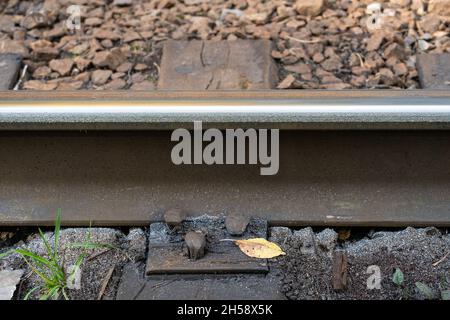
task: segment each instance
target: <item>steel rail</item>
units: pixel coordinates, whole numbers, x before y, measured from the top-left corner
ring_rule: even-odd
[[[133,96],[127,91],[122,97],[115,91],[110,95],[100,92],[63,93],[59,92],[45,95],[32,93],[28,97],[21,93],[0,93],[0,129],[11,130],[116,130],[171,129],[181,126],[188,126],[195,120],[200,120],[206,123],[206,127],[211,126],[222,128],[230,126],[248,126],[287,129],[450,129],[450,93],[443,91],[420,91],[386,92],[382,91],[350,91],[345,94],[341,91],[319,93],[308,91],[287,92],[283,95],[279,91],[259,92],[215,92],[209,93],[187,92],[167,92],[137,93]]]
[[[63,208],[63,225],[144,225],[161,219],[164,210],[178,206],[193,215],[237,212],[266,219],[272,224],[286,225],[351,226],[450,226],[450,93],[446,91],[339,91],[199,92],[6,92],[0,93],[0,225],[52,225],[56,208]],[[194,120],[203,120],[205,128],[209,126],[222,128],[247,127],[282,128],[280,135],[280,170],[276,176],[260,176],[260,166],[188,165],[175,166],[170,159],[171,148],[170,129],[181,126],[191,127]]]

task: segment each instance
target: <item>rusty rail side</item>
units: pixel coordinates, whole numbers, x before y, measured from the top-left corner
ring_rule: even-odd
[[[247,92],[160,92],[144,93],[110,92],[42,93],[5,92],[0,94],[0,108],[22,104],[55,108],[56,114],[61,103],[102,104],[117,104],[125,107],[128,102],[152,105],[157,102],[175,105],[193,99],[205,106],[213,103],[254,105],[256,100],[271,104],[276,100],[295,107],[304,104],[318,105],[337,104],[337,108],[355,104],[375,105],[422,106],[435,106],[438,112],[421,117],[408,118],[403,112],[384,114],[384,120],[369,113],[357,121],[347,121],[348,127],[335,126],[320,118],[313,126],[311,120],[301,117],[294,121],[288,115],[285,124],[304,123],[299,127],[284,127],[304,130],[282,130],[280,134],[280,170],[276,176],[259,176],[259,166],[238,165],[234,166],[176,166],[171,163],[170,120],[161,128],[135,130],[120,121],[114,131],[82,124],[78,127],[69,127],[63,122],[38,131],[32,126],[27,128],[10,121],[8,130],[0,130],[0,225],[51,225],[57,208],[63,208],[64,225],[88,225],[90,221],[97,225],[143,225],[162,219],[162,214],[167,208],[182,207],[193,215],[237,212],[266,219],[272,224],[333,226],[338,225],[383,226],[427,225],[450,226],[450,135],[448,115],[444,108],[450,104],[450,92],[424,91],[373,91],[309,92],[305,91]],[[254,121],[233,121],[232,117],[221,124],[233,127],[255,125]],[[276,127],[284,123],[260,119],[259,125]],[[176,126],[197,119],[190,114]],[[78,123],[69,116],[67,122],[71,125]]]

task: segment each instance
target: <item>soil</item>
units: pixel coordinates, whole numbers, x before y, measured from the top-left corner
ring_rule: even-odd
[[[278,244],[286,252],[285,256],[269,260],[270,271],[267,276],[233,275],[219,277],[205,276],[190,278],[177,276],[165,279],[144,276],[144,268],[147,252],[148,231],[143,229],[122,230],[107,228],[92,228],[92,242],[113,245],[115,249],[107,250],[101,248],[89,251],[88,257],[82,267],[80,290],[68,290],[71,299],[98,299],[106,280],[106,289],[102,295],[101,299],[171,299],[173,292],[177,292],[177,297],[184,299],[209,298],[230,298],[230,294],[234,292],[243,299],[257,298],[322,300],[337,299],[349,300],[369,299],[373,300],[423,299],[430,298],[423,289],[418,289],[416,283],[421,282],[430,290],[433,299],[440,299],[442,291],[450,290],[450,236],[447,231],[434,228],[408,228],[398,231],[375,231],[365,232],[349,229],[344,233],[332,229],[316,230],[305,228],[298,230],[281,227],[271,227],[270,232],[270,240]],[[32,274],[22,259],[16,255],[12,255],[0,261],[0,270],[24,270],[24,277],[16,292],[16,299],[24,298],[26,291],[40,283],[38,278]],[[79,249],[68,248],[71,243],[84,241],[89,231],[85,228],[68,228],[61,231],[61,248],[67,248],[61,252],[67,268],[74,262],[79,253]],[[345,250],[348,259],[347,278],[347,286],[342,290],[333,290],[333,254],[334,250]],[[35,233],[4,249],[0,252],[17,247],[26,247],[39,254],[45,254],[43,244]],[[380,272],[380,288],[369,289],[367,285],[369,279],[373,275],[373,266],[378,267]],[[404,281],[398,285],[393,282],[393,275],[396,269],[400,269],[404,276]],[[47,231],[46,236],[51,242],[53,234]],[[195,286],[196,290],[187,290]],[[226,291],[221,293],[220,288]]]
[[[427,285],[432,291],[435,298],[440,298],[441,291],[450,289],[450,259],[445,259],[437,265],[432,265],[444,257],[450,250],[450,236],[434,228],[416,229],[410,228],[397,232],[389,231],[377,232],[360,240],[341,243],[336,242],[325,250],[318,240],[320,233],[313,233],[312,229],[308,228],[281,238],[275,235],[276,239],[286,251],[287,255],[275,261],[283,273],[282,291],[290,299],[426,299],[422,291],[417,289],[416,282],[421,282]],[[343,249],[348,253],[348,287],[340,292],[334,291],[332,285],[332,259],[328,250],[332,247]],[[381,289],[368,289],[367,282],[372,273],[367,272],[369,266],[379,266],[381,273]],[[396,267],[400,269],[404,275],[404,281],[402,285],[396,285],[392,279]],[[313,249],[308,252],[304,249],[309,240],[304,233],[312,236]]]
[[[23,239],[36,232],[35,231],[35,230],[31,228],[27,228],[21,227],[23,228],[15,227],[7,227],[5,228],[0,228],[0,251],[17,243]]]
[[[79,289],[67,290],[71,300],[97,300],[103,284],[107,281],[106,288],[101,299],[114,299],[117,286],[121,276],[122,267],[129,261],[138,261],[144,259],[146,248],[146,235],[142,229],[131,229],[127,236],[119,230],[106,228],[70,228],[62,230],[60,240],[60,255],[67,273],[79,256],[81,249],[71,248],[71,244],[84,242],[90,232],[92,243],[114,246],[111,248],[100,248],[87,250],[87,257],[81,267],[81,281]],[[42,282],[35,274],[31,273],[29,268],[16,253],[0,261],[0,269],[25,269],[25,276],[16,293],[17,298],[22,299],[30,289]],[[36,233],[23,240],[13,247],[24,247],[41,256],[46,256],[44,245]],[[53,233],[48,231],[45,235],[49,243],[53,243]],[[110,277],[108,273],[114,268]],[[30,298],[38,298],[36,294]]]

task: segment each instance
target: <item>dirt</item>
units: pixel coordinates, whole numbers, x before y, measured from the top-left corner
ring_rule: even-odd
[[[0,228],[0,252],[6,248],[7,248],[16,244],[27,237],[35,232],[36,231],[31,228],[21,227],[3,227],[5,228]]]
[[[171,299],[173,291],[178,293],[177,297],[184,299],[230,297],[230,293],[234,292],[244,299],[252,299],[252,289],[256,298],[270,297],[277,299],[285,298],[296,300],[328,300],[332,299],[355,300],[366,299],[375,300],[422,299],[429,298],[423,290],[418,289],[416,283],[421,282],[429,288],[434,299],[440,299],[442,291],[450,289],[450,236],[447,231],[434,228],[408,228],[398,231],[346,229],[342,230],[305,228],[297,230],[281,227],[271,227],[269,240],[280,245],[287,255],[269,261],[270,270],[268,276],[234,276],[186,278],[180,277],[162,279],[144,276],[144,269],[148,238],[148,232],[138,228],[127,230],[104,228],[92,228],[92,242],[113,245],[115,249],[104,251],[104,247],[89,251],[89,257],[82,266],[81,290],[68,290],[71,299],[97,299],[106,278],[109,278],[102,299],[159,299]],[[24,276],[15,295],[17,299],[23,298],[27,291],[41,282],[31,271],[19,256],[12,255],[0,261],[0,270],[12,270],[25,269]],[[88,228],[68,228],[61,231],[61,248],[67,248],[61,252],[67,268],[74,262],[79,253],[79,249],[68,249],[69,245],[86,239]],[[334,250],[344,250],[348,259],[347,284],[343,290],[333,290],[333,254]],[[0,253],[15,247],[25,247],[39,254],[45,254],[42,242],[35,233],[29,235],[18,230],[16,234],[22,234],[25,238],[15,237],[16,244],[7,243],[12,246],[0,248]],[[374,271],[378,267],[380,274],[380,287],[369,289],[368,284],[374,286]],[[396,269],[400,269],[404,276],[404,281],[399,284],[394,283],[393,276]],[[45,236],[51,241],[53,233],[48,231]],[[198,288],[195,296],[190,288]],[[264,289],[268,285],[272,286],[270,292]],[[220,287],[227,291],[220,293]]]
[[[139,261],[144,258],[146,249],[146,235],[142,229],[131,229],[127,236],[119,230],[106,228],[92,228],[90,232],[88,228],[69,228],[61,231],[59,254],[67,272],[75,262],[81,252],[81,249],[71,248],[70,244],[81,243],[87,239],[89,233],[91,234],[91,241],[94,243],[113,246],[113,248],[98,248],[87,251],[87,257],[81,267],[81,280],[80,289],[66,290],[71,300],[97,300],[103,284],[110,270],[114,269],[101,299],[114,299],[117,286],[121,277],[122,268],[128,261]],[[23,298],[30,289],[40,284],[41,280],[35,275],[16,253],[0,261],[0,269],[25,269],[25,276],[15,296],[19,299]],[[44,245],[36,233],[17,244],[12,248],[24,247],[41,256],[46,256]],[[49,242],[53,244],[53,233],[48,231],[45,235]],[[38,294],[33,294],[30,298],[38,298]]]
[[[8,242],[14,237],[15,233],[11,231],[0,231],[0,249],[2,249],[4,247],[8,246]]]
[[[336,242],[327,248],[334,247],[344,249],[348,256],[348,285],[346,289],[340,292],[334,291],[332,285],[332,259],[330,255],[330,250],[322,246],[319,233],[314,233],[312,229],[308,228],[290,234],[286,230],[284,235],[274,235],[273,240],[277,241],[288,252],[285,257],[278,259],[275,263],[282,271],[283,276],[282,285],[282,291],[290,299],[423,299],[427,297],[416,286],[416,282],[421,282],[427,285],[432,291],[435,298],[440,298],[440,291],[450,289],[450,259],[445,259],[437,265],[432,265],[444,257],[450,250],[450,236],[434,228],[415,229],[410,228],[397,232],[382,231],[355,241]],[[369,266],[378,266],[381,272],[381,289],[368,289],[367,282],[372,273],[367,272]],[[404,273],[404,282],[400,286],[395,284],[392,279],[394,272],[397,267]],[[335,232],[328,229],[328,233]]]

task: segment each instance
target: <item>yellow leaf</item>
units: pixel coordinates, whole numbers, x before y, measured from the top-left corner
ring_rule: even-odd
[[[351,229],[340,229],[338,232],[338,238],[340,241],[344,241],[350,238],[351,234]]]
[[[239,240],[235,240],[236,245],[238,245],[241,251],[248,256],[256,258],[273,258],[282,255],[286,255],[279,246],[262,238],[253,238],[255,239]]]

